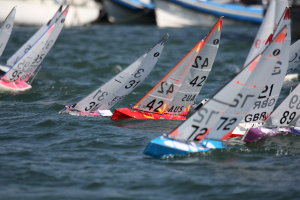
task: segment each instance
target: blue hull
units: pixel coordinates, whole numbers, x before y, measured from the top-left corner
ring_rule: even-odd
[[[240,21],[245,21],[255,23],[261,23],[263,19],[263,9],[251,7],[252,6],[245,6],[237,4],[230,4],[220,3],[213,1],[200,1],[196,4],[192,4],[196,2],[192,0],[191,0],[189,4],[189,1],[173,0],[168,0],[168,1],[181,6],[195,11],[209,14],[214,15],[218,17],[223,16],[226,18],[232,19]]]
[[[147,4],[142,2],[138,0],[112,0],[112,2],[113,2],[120,5],[121,6],[125,7],[130,10],[135,11],[141,11],[145,9],[149,9],[153,10],[154,8],[154,4]]]
[[[160,136],[150,141],[144,151],[144,154],[154,157],[159,158],[170,156],[174,156],[187,155],[191,153],[195,153],[204,152],[208,151],[212,149],[220,149],[225,148],[225,147],[222,141],[210,140],[204,140],[200,143],[195,141],[185,141],[187,142],[180,141],[162,136]]]

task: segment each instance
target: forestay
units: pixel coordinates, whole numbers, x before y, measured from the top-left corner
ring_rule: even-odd
[[[156,112],[162,114],[177,114],[186,115],[202,88],[206,80],[211,69],[216,56],[219,45],[222,26],[222,17],[221,17],[204,40],[201,40],[166,76],[144,97],[133,107],[136,109],[149,112]]]
[[[24,44],[7,60],[6,65],[10,67],[11,67],[21,58],[28,52],[31,47],[32,49],[32,47],[49,29],[58,19],[61,15],[62,7],[61,5],[59,8],[52,18],[53,19],[50,19],[48,23],[42,26],[29,40]]]
[[[261,123],[265,121],[268,116],[270,115],[274,108],[280,94],[281,89],[287,72],[289,59],[289,52],[291,39],[290,26],[290,9],[286,8],[285,12],[283,14],[280,22],[276,30],[275,35],[285,26],[288,28],[287,35],[285,39],[285,44],[282,49],[282,52],[279,57],[279,60],[273,68],[271,77],[262,91],[255,102],[253,108],[249,111],[245,117],[242,122],[247,122],[249,127],[257,126]]]
[[[264,17],[264,19],[259,29],[255,39],[249,52],[244,64],[244,66],[248,65],[254,58],[264,50],[267,44],[268,39],[270,35],[274,34],[274,31],[277,27],[278,22],[279,24],[280,18],[286,7],[288,7],[288,1],[286,0],[271,0],[270,3],[266,13]]]
[[[12,81],[14,82],[19,80],[23,81],[27,81],[34,76],[35,73],[38,68],[45,57],[52,47],[56,40],[63,27],[65,19],[69,10],[69,6],[67,6],[64,11],[60,15],[56,23],[54,23],[47,31],[47,32],[42,35],[33,45],[23,57],[19,59],[13,67],[6,73],[2,79],[8,81]]]
[[[13,28],[15,15],[16,13],[16,8],[14,7],[11,11],[7,17],[4,21],[0,29],[0,56],[1,56],[4,50],[9,39]]]
[[[275,110],[267,120],[265,124],[266,127],[270,126],[281,127],[288,127],[293,124],[293,120],[295,120],[299,118],[300,112],[300,84],[297,85],[297,86],[284,100]]]
[[[285,38],[287,31],[286,26],[275,39],[261,55],[259,55],[235,77],[218,92],[205,104],[199,109],[189,118],[177,128],[169,134],[170,137],[181,140],[202,140],[203,138],[220,140],[226,136],[229,130],[233,129],[245,115],[250,108],[268,79],[271,75],[273,67],[277,61]]]
[[[167,40],[169,36],[167,33],[155,46],[125,69],[109,81],[99,88],[80,101],[76,104],[70,107],[80,111],[93,113],[97,110],[107,110],[109,109],[131,92],[146,78],[153,68],[157,62],[159,58]]]

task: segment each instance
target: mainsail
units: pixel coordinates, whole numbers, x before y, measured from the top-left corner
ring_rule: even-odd
[[[297,85],[297,86],[284,100],[275,110],[266,121],[265,124],[266,127],[270,126],[274,127],[288,127],[293,124],[293,121],[299,118],[300,112],[300,84]]]
[[[279,57],[279,60],[273,68],[272,76],[271,77],[262,91],[258,98],[255,102],[253,108],[249,111],[245,117],[242,122],[245,122],[252,126],[256,124],[264,122],[273,110],[280,94],[281,89],[284,81],[284,78],[286,74],[288,69],[290,42],[291,42],[290,23],[290,9],[286,8],[285,12],[283,13],[281,22],[276,30],[275,34],[285,26],[289,27],[288,28],[287,35],[285,40],[285,44]]]
[[[265,85],[272,73],[272,68],[278,60],[278,56],[280,55],[282,46],[286,45],[285,40],[285,36],[288,30],[286,26],[275,38],[266,49],[251,62],[236,76],[218,92],[203,106],[199,109],[189,118],[177,128],[169,134],[169,137],[181,140],[189,141],[194,140],[211,139],[220,140],[224,139],[230,130],[233,130],[240,121],[250,109],[262,89]]]
[[[59,8],[52,18],[53,19],[50,19],[48,23],[42,26],[29,40],[24,44],[7,60],[6,65],[10,67],[11,67],[21,58],[29,51],[29,49],[33,47],[33,46],[39,38],[41,38],[49,29],[58,19],[61,16],[62,8],[64,6],[60,6]]]
[[[27,82],[31,78],[35,75],[34,74],[47,54],[50,50],[57,38],[62,29],[66,16],[68,12],[69,6],[67,6],[64,11],[60,15],[60,16],[57,20],[57,22],[52,24],[43,35],[40,36],[40,37],[26,53],[19,59],[17,61],[7,73],[0,79],[13,82],[19,81],[23,81]]]
[[[11,11],[7,17],[4,21],[0,29],[0,56],[1,56],[4,50],[9,39],[13,28],[15,15],[16,13],[16,8],[14,7]]]
[[[278,24],[280,20],[281,15],[284,11],[287,6],[288,8],[288,1],[286,0],[273,0],[268,2],[270,2],[270,3],[266,13],[264,17],[264,19],[259,29],[255,39],[249,52],[244,64],[244,66],[248,65],[254,58],[264,50],[268,42],[269,36],[274,34],[274,30],[276,29]]]
[[[156,64],[162,52],[169,35],[167,33],[155,46],[139,58],[124,70],[118,74],[112,79],[80,101],[76,104],[70,107],[75,109],[79,111],[85,112],[92,113],[98,110],[107,110],[114,106],[118,102],[135,89],[149,74],[153,68]]]
[[[133,108],[138,110],[162,114],[181,115],[186,115],[200,92],[210,72],[218,50],[220,40],[222,25],[222,17],[221,17],[204,40],[202,40],[188,53],[186,57],[179,62],[156,86],[137,103]]]

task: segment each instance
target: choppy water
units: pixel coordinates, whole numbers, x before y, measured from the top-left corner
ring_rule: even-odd
[[[275,137],[254,145],[245,145],[237,140],[230,142],[228,149],[214,151],[189,157],[163,160],[149,158],[142,153],[147,143],[153,138],[171,130],[181,122],[164,120],[148,121],[139,120],[114,122],[107,118],[81,118],[57,114],[66,105],[74,103],[116,74],[120,68],[124,68],[154,44],[166,32],[170,33],[169,41],[157,66],[144,83],[116,107],[125,107],[136,102],[159,80],[208,32],[208,28],[159,29],[153,26],[116,26],[102,25],[78,28],[64,29],[61,36],[43,63],[43,67],[33,84],[33,89],[20,95],[0,94],[0,199],[203,199],[207,200],[230,199],[283,199],[300,199],[299,183],[300,145],[300,137],[292,135]],[[213,70],[199,100],[210,96],[236,73],[243,63],[258,27],[246,26],[244,27],[224,27],[221,44]],[[0,59],[4,62],[37,28],[15,27],[4,56]],[[285,87],[284,94],[288,93],[288,87]]]

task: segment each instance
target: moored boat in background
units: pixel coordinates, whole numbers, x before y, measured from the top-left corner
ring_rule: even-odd
[[[263,5],[247,6],[241,4],[223,3],[215,1],[188,0],[154,0],[156,6],[155,11],[157,25],[160,27],[172,27],[195,26],[208,26],[214,22],[218,17],[223,16],[226,18],[225,23],[233,23],[238,21],[245,22],[257,23],[261,23],[263,18]]]
[[[52,17],[51,15],[55,12],[58,6],[62,5],[66,5],[65,2],[67,1],[59,0],[52,1],[48,0],[47,1],[41,0],[0,0],[0,5],[1,11],[5,10],[9,10],[16,5],[18,10],[15,17],[15,23],[22,25],[31,25],[40,26],[46,23],[48,19]],[[96,21],[99,16],[101,4],[94,2],[96,1],[84,0],[71,0],[73,1],[68,1],[70,4],[69,16],[66,20],[65,25],[68,26],[79,26],[87,24]],[[6,18],[5,12],[0,12],[0,21]]]
[[[132,23],[136,24],[140,23],[141,24],[155,24],[154,5],[151,1],[152,0],[104,0],[103,3],[104,8],[108,16],[108,20],[110,23],[123,24],[132,24]]]

